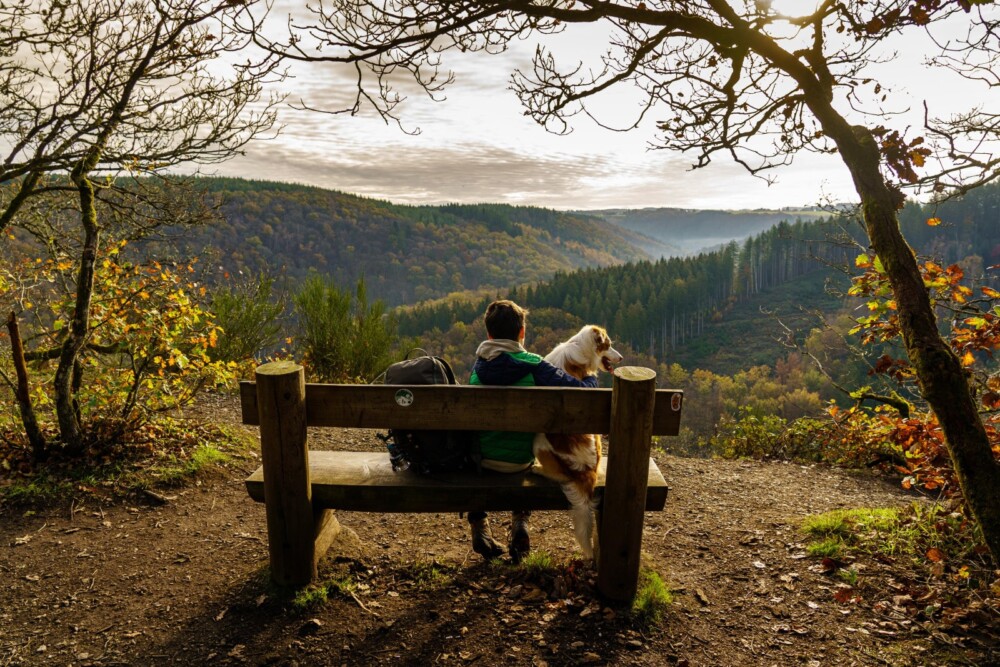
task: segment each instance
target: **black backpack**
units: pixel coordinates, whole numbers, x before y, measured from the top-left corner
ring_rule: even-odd
[[[467,431],[390,429],[387,435],[378,435],[388,449],[394,471],[409,469],[421,474],[461,471],[475,469],[476,433]],[[410,359],[408,354],[405,360],[390,365],[384,374],[384,384],[395,385],[457,384],[454,373],[447,361],[440,357],[432,356],[422,349],[418,349],[423,355]]]

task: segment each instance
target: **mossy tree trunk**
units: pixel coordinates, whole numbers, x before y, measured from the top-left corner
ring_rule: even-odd
[[[12,357],[16,375],[15,393],[25,432],[31,446],[33,457],[37,460],[44,460],[47,454],[45,437],[39,426],[31,399],[30,392],[30,386],[23,346],[16,314],[12,312],[7,322],[7,326],[11,341]]]
[[[84,231],[84,239],[77,278],[74,310],[68,326],[68,332],[62,344],[53,383],[56,413],[62,441],[71,452],[78,453],[83,449],[83,434],[79,411],[76,402],[76,390],[80,384],[74,381],[75,369],[79,366],[79,354],[85,347],[90,334],[89,323],[100,237],[95,200],[94,188],[88,176],[99,156],[99,151],[95,150],[72,171],[71,178],[79,193],[81,224]]]

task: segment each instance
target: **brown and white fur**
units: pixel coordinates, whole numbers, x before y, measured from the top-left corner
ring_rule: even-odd
[[[532,471],[559,482],[570,504],[575,535],[585,558],[590,559],[594,556],[593,505],[593,494],[597,479],[597,470],[601,455],[601,435],[575,434],[550,434],[540,433],[535,436],[533,446],[536,462]],[[567,341],[560,343],[545,357],[546,361],[581,380],[588,376],[597,374],[600,368],[610,373],[616,364],[622,361],[622,355],[614,349],[605,329],[595,325],[587,325]]]

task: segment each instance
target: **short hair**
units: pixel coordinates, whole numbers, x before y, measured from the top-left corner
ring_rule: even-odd
[[[488,334],[491,338],[517,340],[521,329],[525,327],[528,314],[528,310],[521,307],[512,301],[504,299],[490,303],[485,312],[484,320]]]

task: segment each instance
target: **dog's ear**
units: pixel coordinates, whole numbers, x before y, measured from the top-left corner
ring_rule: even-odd
[[[611,345],[611,341],[605,330],[601,327],[596,325],[591,325],[591,330],[596,350],[600,353],[610,349]]]

